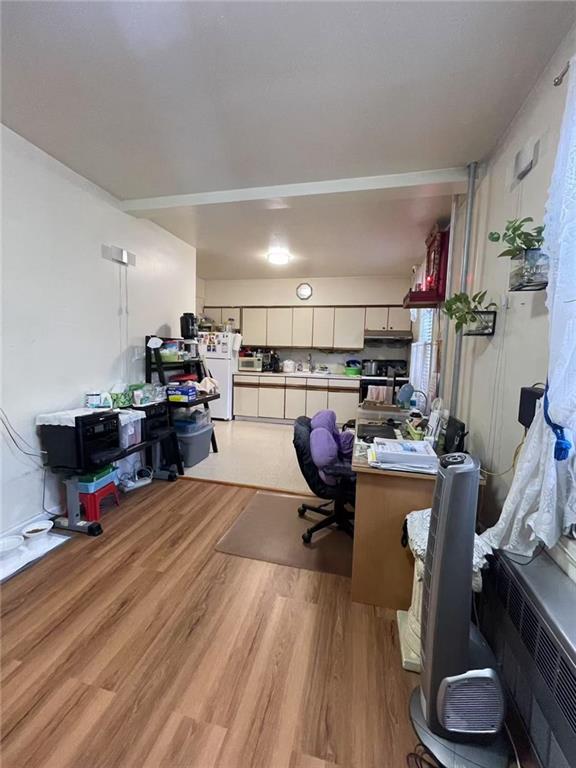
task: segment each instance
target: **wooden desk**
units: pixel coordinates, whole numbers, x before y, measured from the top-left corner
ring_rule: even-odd
[[[409,549],[401,546],[402,529],[406,516],[410,511],[431,507],[436,477],[432,475],[409,472],[378,470],[370,467],[366,459],[355,457],[351,466],[357,474],[352,583],[352,600],[393,609],[407,609],[411,601],[413,570],[413,558]]]
[[[352,581],[352,600],[397,610],[405,610],[410,606],[411,600],[414,561],[410,549],[401,547],[402,528],[406,517],[410,511],[432,507],[436,476],[422,473],[374,469],[370,467],[366,458],[356,456],[356,445],[352,468],[357,474]],[[481,508],[486,481],[481,476],[479,491],[479,510]]]

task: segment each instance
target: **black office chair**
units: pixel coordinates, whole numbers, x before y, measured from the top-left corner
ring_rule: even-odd
[[[310,448],[311,419],[305,416],[300,416],[295,420],[293,442],[301,471],[311,491],[321,499],[327,499],[326,503],[316,506],[302,504],[297,511],[301,518],[308,511],[314,512],[327,516],[323,520],[308,529],[302,536],[304,543],[310,543],[313,534],[322,529],[334,524],[353,537],[353,511],[345,508],[354,507],[355,499],[355,475],[349,464],[340,464],[324,471],[339,480],[334,486],[325,483],[313,461]]]

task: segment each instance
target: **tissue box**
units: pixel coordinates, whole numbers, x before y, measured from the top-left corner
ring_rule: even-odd
[[[167,396],[169,401],[174,402],[180,402],[189,403],[195,401],[197,396],[197,391],[195,387],[183,385],[175,386],[171,385],[167,387]]]

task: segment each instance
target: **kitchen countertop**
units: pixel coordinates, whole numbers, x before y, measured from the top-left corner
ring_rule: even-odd
[[[261,377],[289,377],[312,378],[316,378],[320,379],[325,378],[335,380],[360,381],[361,376],[348,376],[344,374],[337,374],[326,372],[313,373],[300,371],[291,373],[279,372],[280,373],[268,372],[244,371],[236,371],[234,375]]]

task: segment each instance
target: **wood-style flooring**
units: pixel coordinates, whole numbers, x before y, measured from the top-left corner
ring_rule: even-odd
[[[216,553],[214,545],[256,492],[251,489],[180,480],[173,484],[159,483],[133,493],[103,517],[104,535],[95,539],[78,536],[2,586],[2,767],[12,768],[401,768],[415,741],[407,713],[408,695],[418,678],[402,671],[393,616],[373,607],[350,602],[350,579]]]

